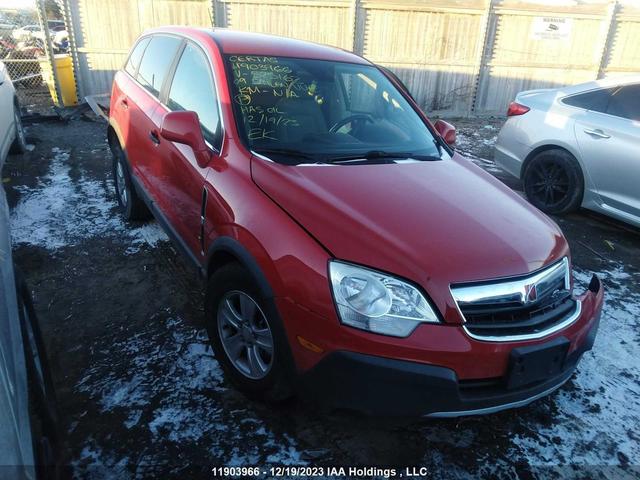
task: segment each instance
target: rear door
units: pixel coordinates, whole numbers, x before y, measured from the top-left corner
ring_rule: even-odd
[[[601,198],[608,208],[616,210],[626,215],[640,217],[640,157],[640,84],[623,86],[602,90],[601,97],[586,114],[576,116],[575,129],[576,137],[582,158]],[[605,102],[604,97],[605,91],[607,97]],[[595,93],[591,95],[595,98]]]
[[[139,40],[132,50],[127,61],[124,69],[116,74],[112,88],[110,117],[114,120],[120,131],[130,163],[140,157],[140,133],[133,128],[133,121],[139,117],[141,110],[148,110],[155,105],[154,99],[148,96],[136,81],[137,71],[144,52],[150,40],[150,36]]]
[[[166,213],[177,232],[191,252],[198,257],[203,253],[203,247],[201,242],[203,221],[202,216],[202,209],[206,196],[204,186],[209,167],[202,168],[198,164],[191,147],[162,139],[159,148],[162,156],[157,163],[155,172],[158,188],[165,197]],[[168,111],[195,111],[198,115],[203,135],[208,145],[216,155],[221,151],[222,135],[218,98],[213,71],[206,53],[194,43],[188,41],[181,52],[166,93],[166,99],[154,116],[155,128],[160,129],[162,118]]]

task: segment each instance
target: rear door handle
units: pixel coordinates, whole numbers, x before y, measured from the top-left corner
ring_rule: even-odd
[[[159,145],[160,143],[160,139],[156,131],[150,131],[149,133],[149,137],[151,140],[155,145]]]
[[[593,130],[591,129],[585,129],[584,132],[594,137],[606,139],[610,138],[611,136],[604,133],[602,130],[598,129]]]
[[[124,109],[128,109],[129,107],[127,99],[125,98],[126,99],[122,99],[121,104]]]

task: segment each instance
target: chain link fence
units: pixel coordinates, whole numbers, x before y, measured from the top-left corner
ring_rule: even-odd
[[[55,55],[69,53],[68,33],[63,19],[53,19],[46,13],[42,1],[36,1],[36,10],[29,13],[14,13],[10,11],[0,11],[0,61],[4,63],[15,87],[23,113],[30,114],[49,114],[54,106],[54,94],[56,90],[56,83],[53,76],[52,61]]]

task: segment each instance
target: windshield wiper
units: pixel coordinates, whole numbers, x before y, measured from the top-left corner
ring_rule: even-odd
[[[277,155],[281,155],[287,157],[292,157],[304,159],[313,161],[313,163],[318,163],[316,158],[311,155],[296,149],[278,148],[263,148],[259,149],[254,149],[253,151],[260,154],[268,155],[272,154]]]
[[[372,150],[364,153],[333,157],[329,157],[328,160],[331,163],[335,163],[346,162],[354,160],[365,160],[388,159],[413,159],[427,161],[441,160],[441,157],[432,155],[426,155],[416,154],[409,152],[390,152],[378,150]]]

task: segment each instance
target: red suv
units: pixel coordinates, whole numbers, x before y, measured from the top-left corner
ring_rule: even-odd
[[[395,75],[356,55],[339,49],[279,37],[230,31],[172,27],[148,31],[135,44],[123,70],[116,74],[112,92],[108,136],[114,159],[114,173],[118,201],[127,219],[142,219],[151,212],[206,280],[206,323],[212,346],[230,381],[248,395],[277,401],[301,391],[331,407],[398,415],[456,416],[491,412],[526,404],[555,390],[570,378],[582,354],[593,346],[603,301],[603,290],[595,275],[585,293],[574,297],[568,245],[557,225],[487,173],[454,152],[455,129],[442,121],[431,124]]]

